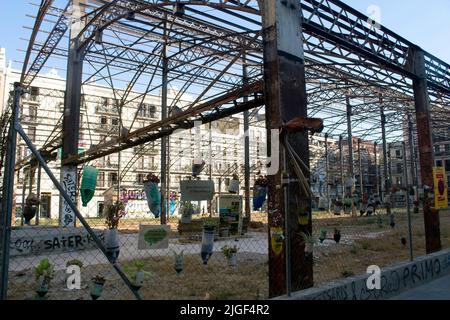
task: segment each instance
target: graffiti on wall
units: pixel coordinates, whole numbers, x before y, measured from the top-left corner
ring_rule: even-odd
[[[75,204],[76,201],[76,168],[63,168],[63,178],[62,185],[64,189]],[[60,218],[60,226],[65,227],[75,227],[75,214],[65,199],[62,199],[62,208]]]

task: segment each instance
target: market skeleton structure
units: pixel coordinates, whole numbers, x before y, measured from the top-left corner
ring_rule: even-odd
[[[21,84],[26,89],[48,64],[67,60],[67,84],[64,115],[41,151],[51,152],[63,146],[62,174],[76,172],[77,166],[123,150],[161,140],[162,151],[161,183],[163,192],[167,180],[166,149],[168,138],[173,132],[197,121],[204,124],[244,112],[244,126],[248,127],[250,117],[265,109],[267,129],[276,129],[296,117],[322,118],[325,126],[324,132],[330,137],[358,137],[383,144],[386,153],[386,141],[403,141],[409,115],[415,118],[422,184],[432,186],[433,138],[446,137],[450,122],[450,66],[392,31],[373,23],[366,16],[337,0],[278,0],[274,1],[232,0],[179,1],[135,0],[83,0],[63,1],[43,0],[39,7],[24,63]],[[304,255],[300,232],[311,232],[311,209],[309,196],[301,193],[295,183],[284,185],[281,172],[269,178],[269,225],[272,231],[279,227],[285,232],[286,238],[282,253],[278,255],[269,250],[269,274],[270,296],[277,296],[291,290],[299,290],[312,285],[312,260]],[[122,133],[78,155],[79,118],[82,87],[94,82],[109,86],[118,102],[117,109]],[[162,102],[162,120],[143,128],[125,127],[121,115],[123,106],[160,92]],[[439,216],[431,209],[429,201],[425,196],[424,213],[428,253],[439,250]],[[309,164],[308,132],[290,134],[287,139],[305,163]],[[176,113],[171,112],[184,95],[194,96],[192,103]],[[170,87],[178,88],[178,96],[169,103],[167,94]],[[33,160],[32,156],[16,164],[17,170]],[[309,218],[306,223],[299,224],[298,215]],[[279,149],[280,163],[284,164],[283,150]],[[246,181],[245,192],[249,197],[250,187]],[[132,91],[142,93],[138,97],[131,95]],[[295,195],[283,200],[283,194]],[[248,198],[245,211],[250,211]],[[296,172],[287,172],[292,178]],[[274,219],[278,213],[282,219]]]

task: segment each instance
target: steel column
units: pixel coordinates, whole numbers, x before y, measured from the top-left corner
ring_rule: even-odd
[[[350,97],[346,95],[346,103],[347,123],[348,139],[349,161],[350,177],[352,184],[349,195],[352,201],[352,216],[356,216],[356,211],[354,197],[354,187],[355,183],[354,164],[353,145],[352,124],[352,119],[351,121],[352,113],[352,107],[350,103]]]
[[[339,136],[339,150],[340,168],[340,172],[341,188],[341,192],[342,200],[344,199],[345,195],[345,183],[344,179],[343,162],[344,162],[343,155],[343,137],[341,136]]]
[[[376,141],[374,144],[374,153],[375,171],[375,184],[376,190],[375,194],[380,194],[379,176],[378,163],[378,145]]]
[[[387,150],[386,129],[385,127],[386,123],[386,118],[384,113],[383,102],[382,96],[380,94],[380,100],[381,106],[380,105],[381,126],[382,132],[383,154],[383,167],[384,185],[384,189],[382,193],[382,200],[385,204],[387,213],[389,216],[391,213],[390,198],[386,202],[386,197],[390,192],[390,179],[388,173],[388,154]]]
[[[65,103],[63,121],[62,148],[62,161],[67,158],[78,155],[80,119],[81,90],[83,66],[83,58],[82,54],[79,50],[79,40],[78,36],[83,28],[84,23],[82,17],[84,9],[85,0],[72,0],[72,20],[70,26],[69,46],[65,98]],[[73,202],[77,203],[77,165],[62,165],[60,179],[65,191],[69,194]],[[59,226],[64,227],[74,227],[76,224],[75,214],[63,197],[60,196]]]
[[[244,145],[245,153],[244,157],[245,157],[244,161],[245,171],[244,175],[245,175],[244,181],[245,187],[244,185],[245,191],[245,211],[246,217],[251,218],[250,190],[250,136],[249,127],[250,129],[249,111],[244,111],[244,135],[245,141]],[[243,72],[243,84],[244,86],[248,84],[247,62],[244,55]],[[243,101],[248,103],[248,97],[244,95]]]
[[[326,169],[326,185],[327,203],[328,211],[330,211],[331,205],[330,196],[330,192],[329,169],[330,171],[329,164],[328,143],[328,134],[329,133],[325,134],[325,151]]]
[[[363,175],[363,170],[361,154],[361,139],[358,139],[358,148],[359,166],[360,184],[360,192],[361,202],[364,198],[364,194]]]
[[[14,172],[16,157],[17,133],[15,129],[15,124],[19,119],[20,97],[23,93],[23,91],[20,83],[14,83],[14,96],[10,126],[8,137],[7,152],[6,152],[4,172],[3,189],[3,198],[1,204],[1,230],[1,239],[0,237],[1,249],[0,292],[0,300],[7,300],[9,264],[9,254],[11,231],[13,204],[14,182]]]
[[[406,188],[406,196],[407,208],[408,228],[408,232],[409,240],[408,238],[409,247],[410,261],[414,261],[413,248],[412,225],[411,212],[411,204],[409,200],[409,190],[408,186],[410,186],[408,182],[408,169],[406,151],[406,146],[405,142],[402,142],[403,155],[404,163],[404,176]]]
[[[409,54],[409,64],[414,74],[413,83],[418,139],[418,145],[420,164],[421,179],[424,190],[423,206],[426,241],[426,249],[427,253],[432,253],[441,250],[440,227],[439,210],[433,209],[431,202],[430,193],[434,192],[434,184],[433,173],[434,161],[432,132],[430,112],[430,100],[428,95],[427,78],[425,63],[424,51],[417,47],[411,47]]]
[[[160,223],[163,225],[167,224],[166,207],[167,193],[166,195],[167,181],[167,149],[168,141],[165,135],[161,140],[161,210]],[[162,77],[161,108],[161,120],[164,121],[168,116],[167,100],[168,94],[168,71],[167,44],[167,31],[166,22],[164,22],[164,43],[162,51]]]
[[[304,241],[301,232],[312,234],[311,207],[311,198],[301,192],[298,183],[289,178],[296,175],[291,165],[287,168],[275,168],[276,164],[284,164],[283,147],[276,152],[274,146],[280,142],[272,140],[272,130],[278,131],[282,124],[296,117],[307,117],[307,105],[304,58],[302,39],[302,26],[299,17],[299,2],[295,0],[276,0],[261,2],[264,7],[263,21],[264,39],[264,69],[266,108],[266,125],[268,132],[268,148],[272,161],[270,170],[274,173],[269,175],[268,209],[269,215],[269,297],[282,295],[286,293],[286,261],[289,260],[289,268],[291,276],[291,291],[296,291],[313,286],[312,255],[306,256],[304,250]],[[287,139],[297,153],[301,155],[303,161],[309,168],[309,149],[308,132],[288,136]],[[281,246],[280,251],[274,249],[272,242],[279,238]],[[290,244],[290,251],[286,252],[286,243]],[[282,239],[283,235],[288,237],[287,241]],[[305,176],[309,179],[309,173],[305,172]],[[290,255],[288,260],[285,255]],[[285,209],[285,198],[287,202]]]

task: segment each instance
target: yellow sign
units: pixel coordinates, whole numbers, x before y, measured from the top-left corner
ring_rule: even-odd
[[[276,256],[280,255],[282,253],[283,249],[283,239],[284,241],[283,229],[274,227],[275,228],[271,228],[271,245],[272,249]]]
[[[433,170],[434,184],[435,204],[435,208],[438,209],[444,209],[448,207],[448,191],[446,173],[444,168],[442,167],[434,167]]]

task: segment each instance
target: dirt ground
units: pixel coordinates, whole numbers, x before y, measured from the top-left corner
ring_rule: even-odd
[[[406,210],[393,210],[396,217],[396,228],[391,228],[388,217],[381,211],[379,216],[354,218],[347,216],[338,217],[324,213],[315,213],[314,218],[314,234],[317,238],[323,228],[327,230],[327,240],[316,245],[314,251],[314,277],[316,286],[334,280],[365,273],[368,266],[373,265],[383,267],[409,260],[409,243],[402,245],[401,238],[408,239]],[[268,297],[268,259],[266,254],[247,252],[238,253],[238,268],[229,267],[225,257],[219,252],[214,253],[208,265],[203,265],[199,253],[188,252],[184,257],[184,272],[179,276],[174,269],[174,257],[170,255],[151,257],[142,260],[145,265],[144,270],[150,272],[140,293],[144,299],[264,299]],[[82,289],[73,291],[65,289],[65,273],[59,270],[52,281],[51,291],[47,294],[48,299],[90,299],[89,290],[90,279],[97,274],[105,277],[106,282],[102,299],[133,299],[132,295],[112,267],[108,265],[91,265],[82,268]],[[10,274],[9,299],[32,299],[36,296],[34,292],[36,285],[31,267],[24,270]],[[414,257],[425,255],[425,235],[422,214],[412,214]],[[441,236],[443,248],[450,248],[450,211],[442,211],[440,215],[441,219]],[[267,234],[263,216],[256,216],[251,226],[258,228],[251,231]],[[121,262],[121,267],[130,275],[134,270],[133,261]],[[342,239],[338,245],[333,239],[333,232],[335,228],[341,229]],[[122,232],[134,232],[137,224],[123,226]],[[178,237],[175,222],[172,226],[172,238]]]

